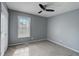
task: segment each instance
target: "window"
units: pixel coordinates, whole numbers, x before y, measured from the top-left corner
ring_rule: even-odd
[[[28,17],[22,16],[18,16],[18,38],[30,37],[30,23],[31,19]]]

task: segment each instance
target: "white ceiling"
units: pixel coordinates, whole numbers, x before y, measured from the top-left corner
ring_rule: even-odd
[[[9,9],[20,11],[25,12],[31,14],[37,15],[45,17],[49,17],[60,14],[65,12],[72,11],[72,10],[79,9],[79,2],[7,2],[7,5]],[[39,7],[39,3],[43,4],[47,4],[49,6],[46,8],[54,9],[56,11],[54,12],[48,12],[44,11],[40,14],[37,13],[41,10],[43,10]]]

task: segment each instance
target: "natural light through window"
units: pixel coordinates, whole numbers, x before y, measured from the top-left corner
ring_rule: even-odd
[[[18,38],[29,37],[30,37],[30,21],[31,21],[30,17],[20,16],[18,16]]]

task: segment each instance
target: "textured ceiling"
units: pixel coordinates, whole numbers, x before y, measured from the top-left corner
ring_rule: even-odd
[[[9,9],[20,11],[25,12],[31,14],[37,15],[45,17],[49,17],[60,14],[65,12],[72,11],[72,10],[79,9],[79,2],[8,2],[6,3]],[[40,14],[37,13],[41,10],[43,10],[39,7],[39,3],[44,4],[44,5],[47,4],[47,8],[54,9],[56,11],[54,12],[48,12],[44,11]]]

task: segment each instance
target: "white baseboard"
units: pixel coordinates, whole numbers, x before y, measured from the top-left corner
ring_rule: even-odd
[[[26,43],[27,45],[27,42],[23,42],[21,43],[17,43],[9,44],[9,46],[13,46],[17,45],[24,44]]]
[[[33,42],[42,41],[47,39],[38,39],[40,40],[35,40],[29,41],[30,43]]]
[[[79,50],[77,50],[67,46],[67,45],[61,43],[53,40],[47,39],[49,41],[59,45],[69,49],[75,52],[79,53]]]
[[[32,42],[34,42],[46,40],[47,39],[40,39],[38,40],[34,40],[25,42],[19,43],[10,44],[9,46],[11,46],[23,44],[28,44]]]

